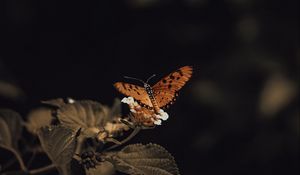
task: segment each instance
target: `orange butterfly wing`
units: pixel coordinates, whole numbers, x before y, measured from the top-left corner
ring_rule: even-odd
[[[192,76],[193,68],[190,66],[184,66],[173,72],[168,75],[162,79],[152,87],[156,101],[157,102],[159,107],[161,108],[167,105],[173,101],[178,92]]]
[[[120,92],[127,96],[131,96],[132,97],[137,101],[141,103],[150,107],[152,107],[153,106],[149,97],[147,93],[143,87],[127,83],[120,82],[116,82],[114,85],[115,88]]]

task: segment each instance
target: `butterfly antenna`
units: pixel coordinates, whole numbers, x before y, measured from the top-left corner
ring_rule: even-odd
[[[155,74],[154,74],[148,78],[146,82],[146,83],[150,82],[148,81],[157,75]]]
[[[146,83],[142,80],[137,78],[126,76],[124,76],[124,78],[129,79],[136,80],[142,82],[144,84]]]

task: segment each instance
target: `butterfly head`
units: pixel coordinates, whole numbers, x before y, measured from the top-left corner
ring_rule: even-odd
[[[144,88],[146,88],[146,89],[151,87],[149,84],[145,83],[144,84]]]
[[[156,74],[154,74],[148,78],[146,82],[147,85],[149,81],[149,80],[156,76]]]
[[[132,77],[126,76],[124,76],[124,78],[136,80],[141,82],[142,83],[143,83],[145,89],[148,89],[152,87],[148,84],[149,80],[156,76],[154,73],[153,75],[148,78],[146,82],[140,79]]]
[[[144,87],[147,92],[151,91],[151,86],[149,84],[145,83],[144,82]]]

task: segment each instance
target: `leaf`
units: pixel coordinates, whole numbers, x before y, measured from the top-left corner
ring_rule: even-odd
[[[41,128],[41,129],[38,133],[39,138],[41,142],[41,144],[43,148],[49,157],[56,166],[61,174],[62,174],[66,175],[71,174],[70,171],[71,161],[75,151],[76,141],[76,133],[69,129],[61,126],[52,126],[50,127]]]
[[[4,97],[11,100],[19,100],[23,99],[25,95],[24,93],[17,85],[7,81],[0,80],[0,97]]]
[[[121,110],[121,103],[120,99],[116,98],[115,99],[113,105],[111,109],[111,114],[109,115],[113,118],[120,116],[122,111]]]
[[[0,118],[0,147],[1,145],[3,146],[12,147],[12,136],[11,134],[8,126],[4,119]]]
[[[95,169],[92,168],[88,170],[86,170],[86,174],[89,175],[111,175],[115,174],[115,169],[112,163],[111,163],[107,161],[103,162],[101,162],[99,166],[98,164]]]
[[[274,117],[275,115],[291,103],[292,100],[296,98],[299,92],[299,88],[296,83],[284,76],[280,74],[276,74],[271,76],[272,77],[268,80],[267,80],[261,93],[259,104],[259,111],[264,115],[261,115],[261,117],[270,118]]]
[[[100,103],[93,101],[87,100],[85,101],[77,101],[71,104],[67,104],[58,109],[58,118],[61,123],[66,127],[71,129],[74,131],[80,129],[78,128],[82,128],[83,132],[87,133],[87,135],[97,134],[99,132],[99,128],[104,127],[107,122],[112,120],[111,111],[109,107],[100,104]],[[116,110],[118,109],[115,106]]]
[[[56,98],[58,99],[46,100],[47,101],[42,101],[43,104],[45,104],[56,107],[61,107],[66,104],[62,98]]]
[[[13,111],[9,109],[0,109],[0,146],[8,148],[12,148],[17,149],[17,142],[21,135],[22,131],[22,119],[20,115],[14,111]]]
[[[136,175],[150,175],[154,174],[159,175],[179,175],[179,171],[173,156],[171,156],[169,152],[162,147],[156,144],[149,144],[145,145],[139,144],[135,144],[127,146],[119,152],[112,156],[112,162],[115,166],[118,171],[129,174]]]
[[[39,109],[32,110],[28,115],[28,120],[25,124],[27,130],[33,134],[37,134],[37,131],[41,128],[46,126],[50,126],[52,119],[52,113],[51,109],[47,108],[37,108]]]

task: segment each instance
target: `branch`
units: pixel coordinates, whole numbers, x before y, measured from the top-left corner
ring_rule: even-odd
[[[137,133],[138,135],[138,132],[142,129],[140,127],[136,127],[130,135],[126,138],[124,140],[120,141],[120,144],[117,144],[110,147],[105,150],[106,151],[110,150],[122,145],[123,144],[127,142],[133,138]]]
[[[20,155],[17,151],[13,149],[9,149],[15,156],[19,163],[20,167],[22,171],[27,171],[27,169]]]
[[[53,164],[50,164],[50,165],[43,167],[35,169],[29,171],[29,174],[33,175],[46,172],[47,171],[49,171],[56,168],[57,167]]]
[[[27,170],[27,169],[22,159],[22,158],[18,152],[13,148],[3,145],[1,145],[1,147],[8,150],[13,153],[16,158],[17,159],[20,166],[21,170],[26,172]]]

